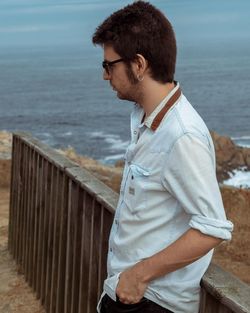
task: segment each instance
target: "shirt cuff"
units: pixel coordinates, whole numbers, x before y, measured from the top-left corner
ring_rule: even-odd
[[[206,217],[198,215],[194,215],[189,223],[190,227],[198,230],[204,234],[223,239],[224,240],[231,240],[232,235],[231,234],[231,233],[233,229],[233,225],[231,221],[225,220],[224,221]]]
[[[116,301],[116,289],[119,281],[119,277],[121,273],[121,272],[118,273],[112,276],[107,278],[104,282],[104,290],[112,300]]]

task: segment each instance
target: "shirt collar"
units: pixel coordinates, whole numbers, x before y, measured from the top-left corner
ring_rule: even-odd
[[[154,131],[156,131],[164,117],[172,106],[178,101],[181,95],[181,90],[178,82],[177,82],[175,87],[160,103],[154,110],[144,121],[140,126],[144,125],[150,128]]]

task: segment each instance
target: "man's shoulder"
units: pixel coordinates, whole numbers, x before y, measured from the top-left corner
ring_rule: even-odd
[[[190,134],[197,137],[204,138],[210,137],[209,131],[205,123],[199,114],[189,102],[183,94],[180,100],[172,109],[163,121],[161,127],[157,130],[156,143],[158,146],[163,148],[161,150],[166,152],[170,151],[172,147],[178,139],[185,135]]]

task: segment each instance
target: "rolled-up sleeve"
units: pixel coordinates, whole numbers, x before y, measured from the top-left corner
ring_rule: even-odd
[[[205,135],[200,137],[191,133],[186,133],[175,142],[171,150],[166,156],[163,167],[162,178],[162,182],[164,186],[180,204],[181,206],[190,217],[189,226],[200,231],[205,234],[226,240],[230,240],[233,227],[231,221],[227,220],[216,176],[214,151],[212,141],[209,137]]]

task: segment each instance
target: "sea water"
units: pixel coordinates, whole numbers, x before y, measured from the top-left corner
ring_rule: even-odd
[[[134,104],[116,99],[116,94],[110,87],[108,82],[102,80],[102,49],[91,45],[91,35],[98,24],[115,9],[131,1],[107,1],[104,7],[102,0],[91,3],[87,1],[75,2],[66,2],[63,7],[56,1],[51,3],[30,1],[23,7],[17,6],[11,7],[15,1],[10,2],[2,2],[3,9],[0,13],[0,129],[11,131],[24,130],[53,147],[60,148],[72,147],[79,153],[106,163],[112,164],[122,158],[129,140],[129,116]],[[241,7],[229,0],[220,2],[220,4],[194,1],[187,2],[154,1],[171,19],[175,27],[178,46],[178,57],[176,78],[180,83],[183,92],[205,121],[209,129],[231,137],[237,144],[250,147],[250,45],[249,34],[246,27],[249,23],[246,14],[247,1],[243,1]],[[20,31],[2,26],[4,13],[12,19],[16,9],[16,14],[22,13],[27,17],[33,16],[41,23],[43,17],[60,16],[62,22],[54,28],[54,38],[52,24],[47,21],[51,28],[51,37],[48,32],[36,31],[23,26]],[[69,29],[60,31],[61,25],[68,25],[74,20],[77,25]],[[7,39],[12,38],[12,42]]]

